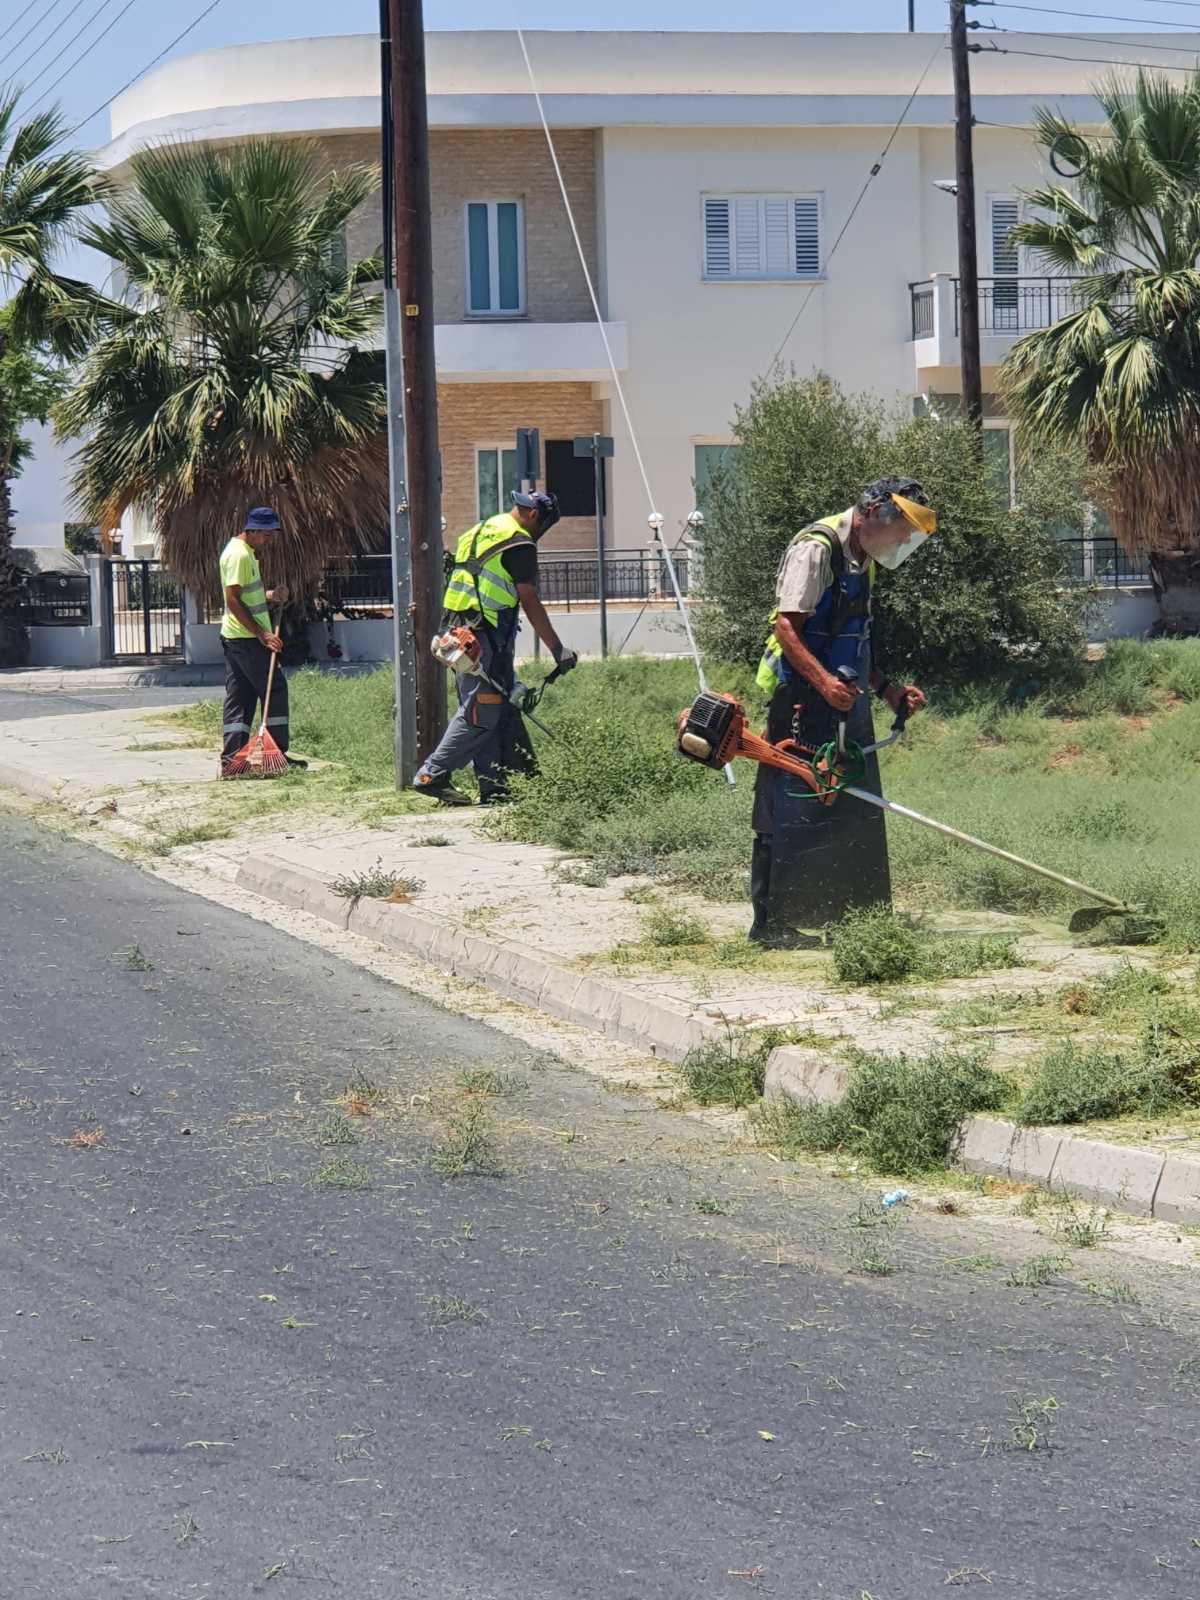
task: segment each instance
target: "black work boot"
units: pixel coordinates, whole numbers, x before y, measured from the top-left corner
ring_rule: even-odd
[[[754,916],[748,935],[749,940],[760,943],[766,942],[769,935],[769,899],[772,856],[772,835],[755,833],[753,842],[750,875],[750,895]]]

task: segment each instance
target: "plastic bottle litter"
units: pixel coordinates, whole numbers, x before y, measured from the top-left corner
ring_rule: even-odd
[[[883,1196],[880,1203],[883,1210],[889,1210],[894,1207],[905,1202],[909,1197],[909,1192],[902,1188],[889,1192]]]

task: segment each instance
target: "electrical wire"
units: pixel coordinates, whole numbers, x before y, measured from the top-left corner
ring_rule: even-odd
[[[880,171],[934,62],[942,52],[947,37],[943,33],[926,63],[893,128],[883,149],[868,174],[863,185],[825,259],[826,267],[831,262],[844,238],[872,183]],[[776,365],[812,299],[819,284],[812,284],[767,367],[768,372]]]
[[[1100,13],[1019,3],[1015,0],[968,0],[974,6],[984,6],[1050,15],[1075,17],[1091,20],[1132,22],[1141,25],[1170,27],[1178,30],[1179,24],[1175,19],[1141,18],[1120,14]],[[1200,3],[1193,4],[1192,8],[1200,12]]]
[[[829,251],[825,258],[825,267],[831,263],[867,193],[871,184],[879,173],[933,65],[945,46],[947,35],[943,33],[917,80],[883,148],[868,174],[859,193]],[[768,372],[775,366],[800,322],[819,285],[812,283],[767,368]],[[648,601],[641,608],[616,654],[620,655],[626,647],[644,616]],[[682,533],[674,548],[678,549],[686,535]],[[721,464],[730,447],[726,445]]]
[[[94,37],[67,67],[26,109],[26,115],[48,98],[53,92],[91,53],[94,49],[120,22],[139,0],[126,0],[126,4],[108,24]],[[102,0],[101,4],[92,14],[84,25],[32,81],[29,87],[35,86],[67,51],[88,29],[114,0]]]
[[[1125,47],[1130,41],[1126,38],[1111,39],[1092,34],[1059,33],[1039,29],[1036,37],[1090,44],[1109,45],[1119,48]],[[1137,42],[1140,48],[1150,48],[1157,51],[1187,55],[1195,59],[1200,57],[1200,42],[1190,47],[1154,44],[1144,38]],[[986,31],[1000,32],[1013,37],[1030,37],[1022,30],[1013,30],[994,25],[971,23],[970,27]]]
[[[40,25],[43,20],[63,2],[63,0],[51,0],[51,4],[44,9],[21,37],[8,48],[15,52],[30,36]],[[33,0],[29,3],[13,22],[12,28],[32,9]],[[1,44],[6,36],[0,36]]]
[[[97,106],[63,135],[63,139],[71,138],[136,83],[187,37],[221,4],[223,0],[210,0],[209,4],[193,18],[192,22],[169,42],[163,49],[111,95]]]
[[[56,31],[62,27],[81,7],[85,0],[75,0],[75,4],[71,8],[60,20],[43,41],[35,46],[20,63],[9,71],[7,76],[10,81],[17,79],[24,67],[52,42]],[[62,0],[56,0],[57,4]]]
[[[648,523],[660,546],[702,691],[707,687],[702,660],[684,600],[676,567],[669,547],[661,538],[662,518],[658,511],[632,417],[611,345],[559,159],[531,62],[523,29],[517,27],[516,32],[531,88],[595,317],[649,507]],[[727,764],[725,769],[727,780],[733,787],[733,775]]]
[[[1178,72],[1194,76],[1200,68],[1200,46],[1196,52],[1198,65],[1194,67],[1185,67],[1172,64],[1070,55],[1060,53],[1042,52],[1004,47],[975,45],[967,47],[977,55],[999,54],[1051,60],[1082,64],[1097,64],[1109,67],[1125,67],[1138,68],[1153,72]]]

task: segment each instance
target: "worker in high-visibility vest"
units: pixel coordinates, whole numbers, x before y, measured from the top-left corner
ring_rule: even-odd
[[[456,684],[459,706],[440,742],[415,776],[413,788],[446,805],[470,804],[469,797],[450,783],[453,772],[473,762],[483,804],[497,803],[507,797],[508,765],[501,760],[508,723],[519,715],[507,699],[515,678],[514,651],[522,610],[561,671],[570,670],[578,660],[561,642],[538,594],[537,542],[560,518],[557,499],[551,493],[513,491],[511,512],[500,513],[468,529],[457,542],[443,601],[442,628],[469,627],[481,646],[480,665],[492,683],[478,676],[457,675]]]
[[[836,738],[838,720],[845,716],[847,739],[864,748],[873,742],[869,689],[897,712],[903,704],[911,714],[926,703],[916,686],[889,679],[872,660],[871,601],[876,565],[895,571],[936,529],[936,517],[919,482],[889,476],[869,485],[852,508],[811,523],[792,538],[777,572],[775,609],[756,681],[771,696],[766,737],[774,743],[790,738],[813,750]],[[752,823],[755,834],[751,866],[752,940],[767,942],[817,943],[824,925],[837,920],[851,908],[890,901],[890,880],[883,812],[851,796],[841,796],[832,807],[813,803],[808,790],[785,772],[763,765],[757,773]],[[878,760],[870,754],[861,782],[864,788],[879,793]]]

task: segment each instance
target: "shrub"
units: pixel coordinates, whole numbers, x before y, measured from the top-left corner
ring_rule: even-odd
[[[899,981],[907,977],[925,981],[968,976],[978,971],[999,967],[1011,967],[1017,964],[1016,939],[1009,935],[923,939],[913,927],[896,916],[888,906],[880,905],[849,913],[832,931],[831,940],[835,973],[840,981],[853,985]]]
[[[759,1032],[737,1031],[730,1029],[725,1039],[714,1039],[690,1050],[678,1068],[691,1096],[702,1105],[726,1105],[741,1107],[751,1104],[762,1096],[768,1059],[773,1049],[784,1039],[776,1029]]]
[[[902,1055],[856,1054],[843,1100],[833,1106],[803,1106],[785,1102],[765,1108],[758,1116],[759,1138],[796,1150],[845,1152],[867,1159],[877,1171],[903,1176],[946,1165],[959,1124],[972,1112],[997,1109],[1011,1092],[1007,1081],[985,1065],[979,1056],[943,1050],[914,1061]]]
[[[1132,1059],[1097,1046],[1081,1047],[1068,1039],[1052,1047],[1043,1056],[1016,1110],[1016,1119],[1023,1124],[1065,1124],[1117,1117],[1135,1112],[1156,1115],[1180,1105],[1185,1094],[1174,1078],[1171,1061],[1144,1048],[1140,1057]]]
[[[1022,506],[1011,511],[990,485],[971,429],[958,420],[893,418],[875,399],[848,395],[824,376],[801,380],[776,374],[758,384],[735,420],[736,454],[710,485],[704,547],[702,636],[707,646],[725,659],[753,662],[762,651],[777,562],[792,535],[808,522],[851,505],[867,481],[889,472],[920,479],[939,515],[939,533],[926,550],[897,574],[880,573],[875,604],[882,658],[888,667],[933,684],[992,679],[1051,682],[1079,676],[1086,598],[1078,589],[1060,587],[1062,554],[1047,528],[1082,532],[1085,504],[1078,457],[1043,450],[1022,476]]]
[[[665,908],[656,908],[647,913],[643,923],[643,942],[659,946],[673,947],[701,945],[709,941],[710,933],[708,927],[699,917],[685,912],[678,912]]]

